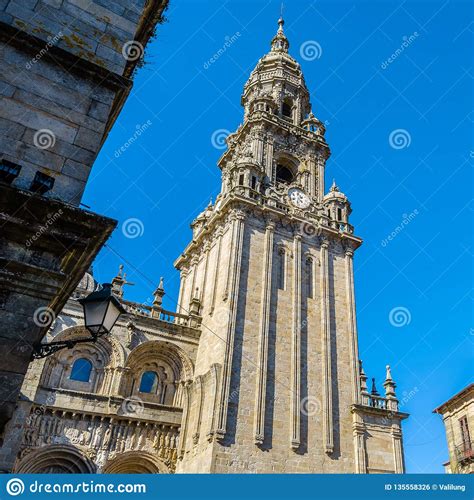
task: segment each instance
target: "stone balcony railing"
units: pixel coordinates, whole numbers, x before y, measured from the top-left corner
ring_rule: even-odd
[[[148,305],[121,299],[121,304],[123,305],[127,312],[139,316],[153,318],[172,324],[194,328],[198,326],[199,322],[193,316],[162,309],[155,309],[151,306]]]
[[[361,393],[361,405],[384,410],[392,412],[399,412],[398,400],[384,397],[377,395],[366,393]]]
[[[455,446],[455,456],[457,462],[461,462],[474,461],[474,441],[466,441],[459,445]]]
[[[29,449],[52,445],[70,445],[79,449],[98,466],[99,470],[105,466],[107,462],[119,454],[130,451],[142,451],[157,455],[173,472],[176,464],[180,425],[175,424],[163,423],[131,417],[97,415],[89,412],[69,411],[33,405],[23,436],[22,449],[22,455]]]

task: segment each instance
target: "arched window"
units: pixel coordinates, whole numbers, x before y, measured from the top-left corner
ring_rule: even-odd
[[[158,385],[158,376],[156,372],[152,371],[147,371],[142,374],[139,390],[139,392],[144,393],[156,393]]]
[[[77,358],[72,367],[70,378],[71,380],[83,382],[89,382],[92,369],[92,363],[88,359],[84,358]]]
[[[293,181],[293,174],[291,170],[287,167],[283,165],[279,164],[276,169],[276,181],[279,182],[289,184]]]

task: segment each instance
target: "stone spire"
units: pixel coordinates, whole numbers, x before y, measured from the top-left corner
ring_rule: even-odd
[[[380,395],[377,390],[375,382],[375,378],[372,378],[372,384],[371,395],[374,396],[380,396]]]
[[[160,280],[158,285],[156,289],[153,293],[154,301],[153,299],[152,312],[152,317],[159,317],[160,313],[162,309],[162,305],[163,297],[165,294],[163,281],[163,277],[160,277]]]
[[[288,39],[286,37],[283,30],[284,20],[281,16],[278,21],[278,29],[277,33],[273,38],[271,42],[271,52],[283,52],[288,53],[289,45]]]
[[[339,192],[340,190],[336,183],[335,179],[333,179],[333,182],[330,189],[330,192]]]
[[[388,402],[388,409],[394,410],[398,410],[398,401],[395,392],[396,385],[392,378],[391,373],[390,365],[386,365],[386,377],[385,381],[383,385],[385,389],[385,396]]]
[[[112,292],[117,296],[121,298],[123,297],[123,285],[134,285],[134,283],[127,281],[126,277],[126,273],[122,272],[124,267],[122,263],[121,265],[120,263],[118,272],[116,276],[112,280]]]
[[[363,361],[359,360],[359,369],[360,385],[361,393],[364,394],[368,394],[367,385],[367,378],[368,378],[363,368],[362,362]]]

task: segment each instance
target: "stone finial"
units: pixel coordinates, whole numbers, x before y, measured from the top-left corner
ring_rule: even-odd
[[[190,302],[189,309],[189,315],[191,318],[191,325],[197,326],[201,321],[200,310],[201,312],[201,303],[199,291],[199,287],[196,287],[195,292]]]
[[[391,374],[391,370],[389,365],[387,365],[386,368],[386,378],[384,383],[385,393],[387,399],[392,399],[396,398],[395,390],[396,386],[396,385],[392,378]]]
[[[160,290],[164,290],[164,284],[163,284],[164,282],[163,277],[160,277],[159,285],[158,285],[157,289]]]
[[[330,192],[339,192],[340,190],[336,183],[335,179],[333,179],[333,182],[330,189]]]
[[[372,378],[372,384],[371,395],[374,396],[379,396],[379,394],[376,388],[375,379],[376,378]]]
[[[134,283],[127,281],[126,276],[127,275],[123,272],[124,266],[120,263],[118,272],[116,276],[112,280],[112,293],[120,298],[123,297],[123,285],[134,285]]]
[[[198,286],[197,288],[196,286],[195,291],[190,303],[190,314],[193,315],[199,315],[201,304],[200,296]]]
[[[368,394],[367,385],[367,378],[368,378],[364,371],[361,360],[359,360],[359,371],[360,385],[361,393],[364,394]]]
[[[282,16],[278,19],[278,29],[276,34],[272,40],[271,45],[271,52],[286,52],[287,54],[289,48],[289,44],[288,40],[285,35],[283,30],[284,20]]]
[[[163,277],[160,277],[160,280],[158,285],[156,289],[153,293],[154,301],[153,299],[152,310],[152,317],[159,317],[162,309],[162,305],[163,297],[165,294],[164,288]]]

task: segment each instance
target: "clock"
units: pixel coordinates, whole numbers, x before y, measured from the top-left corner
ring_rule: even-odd
[[[301,209],[305,209],[309,207],[311,201],[309,197],[305,192],[298,188],[290,188],[288,191],[288,195],[292,204],[296,207]]]

